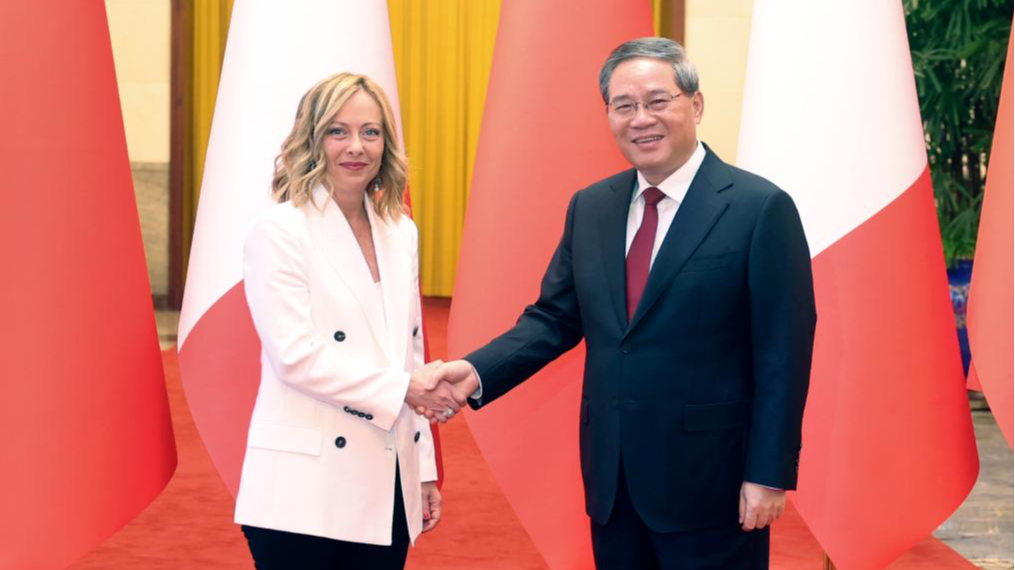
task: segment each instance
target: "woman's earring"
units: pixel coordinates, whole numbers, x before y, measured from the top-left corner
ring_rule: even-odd
[[[381,190],[381,181],[380,176],[377,176],[374,181],[374,191],[377,192]]]

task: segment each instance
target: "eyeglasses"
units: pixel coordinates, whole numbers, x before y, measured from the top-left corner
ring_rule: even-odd
[[[634,101],[626,99],[612,102],[607,104],[607,110],[614,116],[618,118],[633,118],[637,113],[638,106],[643,106],[648,114],[658,114],[667,110],[672,102],[684,94],[680,93],[673,95],[655,95],[649,101],[643,102]]]

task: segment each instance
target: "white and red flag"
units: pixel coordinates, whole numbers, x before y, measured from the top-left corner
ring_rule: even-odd
[[[1013,444],[1013,257],[1013,142],[1013,49],[1011,32],[1007,57],[982,209],[967,311],[967,322],[972,358],[969,373],[971,385],[978,385],[983,392],[1010,448]]]
[[[458,358],[511,327],[526,305],[537,299],[541,278],[560,238],[568,202],[578,189],[629,167],[612,140],[596,81],[600,67],[614,48],[627,40],[652,35],[650,3],[625,0],[515,0],[503,3],[464,230],[448,330],[448,354]],[[593,567],[588,518],[585,513],[578,447],[578,422],[584,351],[584,343],[478,414],[465,414],[471,430],[503,492],[550,569],[583,569]]]
[[[107,539],[145,509],[160,494],[175,470],[177,457],[119,99],[109,32],[103,2],[36,1],[4,3],[0,16],[0,192],[4,204],[0,209],[0,476],[0,570],[63,569]]]
[[[242,282],[242,250],[249,223],[270,204],[274,160],[291,129],[300,97],[319,80],[342,71],[368,75],[382,87],[391,101],[397,121],[400,116],[387,6],[384,2],[360,2],[353,0],[291,0],[284,2],[235,1],[209,142],[178,335],[179,362],[182,380],[190,409],[209,453],[231,493],[236,495],[250,417],[260,377],[260,345],[248,310]]]
[[[790,496],[802,517],[839,570],[880,569],[927,536],[960,505],[977,478],[978,462],[955,332],[902,5],[899,1],[755,0],[737,165],[766,177],[791,194],[800,211],[812,254],[818,317],[810,391],[805,415],[798,491]]]

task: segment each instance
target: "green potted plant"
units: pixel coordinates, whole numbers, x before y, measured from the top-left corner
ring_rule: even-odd
[[[965,306],[976,240],[987,167],[994,129],[1013,13],[1013,0],[904,0],[908,32],[935,197],[962,351],[964,366],[968,368],[968,342],[965,336]]]

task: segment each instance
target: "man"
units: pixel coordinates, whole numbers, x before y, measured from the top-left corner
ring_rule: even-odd
[[[542,282],[540,295],[509,331],[459,361],[445,364],[434,377],[455,382],[462,393],[472,394],[471,406],[479,410],[585,339],[587,351],[580,417],[581,464],[597,568],[768,568],[768,526],[783,512],[786,490],[795,488],[815,320],[809,252],[798,215],[791,198],[768,181],[725,164],[696,137],[704,106],[695,70],[679,44],[663,38],[642,38],[615,48],[599,73],[609,126],[621,151],[633,167],[575,193],[568,208],[563,235]]]

